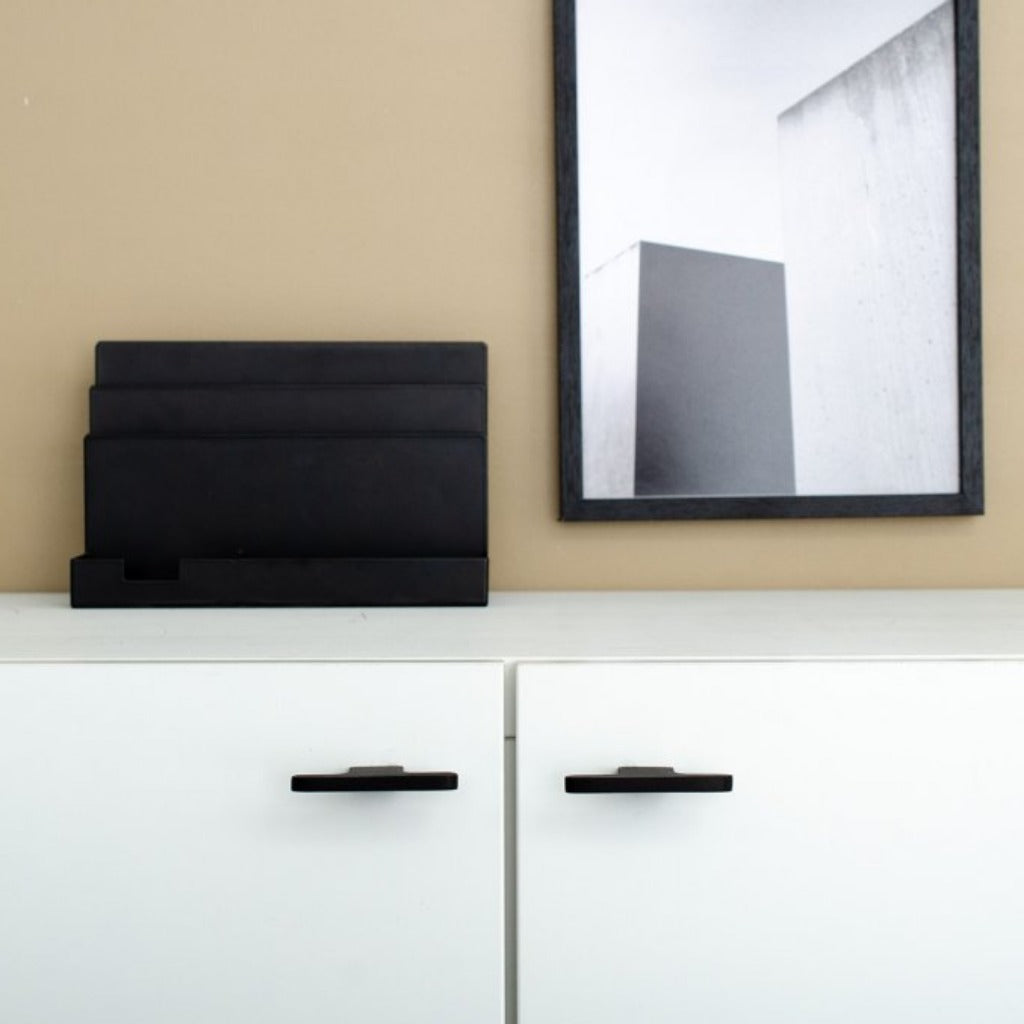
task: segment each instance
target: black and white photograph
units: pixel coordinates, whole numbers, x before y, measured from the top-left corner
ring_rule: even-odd
[[[978,236],[976,2],[961,0],[555,0],[563,519],[972,514],[982,511]]]

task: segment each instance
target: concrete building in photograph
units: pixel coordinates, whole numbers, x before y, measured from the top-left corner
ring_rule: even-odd
[[[583,458],[583,493],[587,498],[628,498],[634,496],[636,429],[639,281],[641,244],[638,243],[586,276],[581,283],[581,379]]]
[[[958,411],[954,16],[949,1],[779,116],[784,214],[785,258],[797,492],[803,494],[950,493],[959,489]]]
[[[782,264],[643,242],[584,279],[583,368],[584,493],[586,497],[792,494],[794,483],[783,269]]]
[[[778,263],[646,243],[641,247],[638,343],[635,495],[786,495],[794,493],[793,448],[788,369],[783,266]]]
[[[959,442],[954,12],[948,0],[779,114],[765,112],[778,144],[784,262],[641,240],[582,279],[583,492],[585,497],[954,494],[959,488]]]

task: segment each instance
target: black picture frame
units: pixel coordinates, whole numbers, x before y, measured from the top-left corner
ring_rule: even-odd
[[[982,413],[978,49],[978,0],[954,0],[956,267],[956,354],[958,413],[958,489],[938,493],[718,494],[647,494],[619,497],[585,496],[583,473],[584,449],[581,368],[580,170],[577,116],[577,13],[589,0],[553,0],[555,94],[560,452],[560,518],[573,521],[979,515],[984,511]]]

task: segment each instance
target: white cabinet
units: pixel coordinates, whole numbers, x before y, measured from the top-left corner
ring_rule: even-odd
[[[495,594],[485,609],[280,609],[70,610],[65,595],[0,595],[0,1024],[855,1024],[1022,1024],[1024,1011],[1024,591],[948,592],[633,594]],[[292,792],[290,777],[398,765],[410,772],[457,772],[458,789],[415,792]],[[566,775],[613,775],[624,765],[732,778],[732,790],[691,793],[566,793]]]
[[[1020,1024],[1024,1012],[1024,663],[951,661],[524,665],[517,677],[519,1018],[522,1024],[624,1024],[754,1024],[912,1024]],[[637,766],[672,766],[680,773],[733,775],[730,792],[571,794],[564,778]]]
[[[0,906],[0,1018],[7,1024],[288,1024],[298,1021],[475,1024],[501,1021],[503,1013],[502,670],[499,664],[263,664],[0,664]],[[291,792],[293,773],[342,773],[352,766],[401,765],[410,772],[456,772],[457,789],[415,792]]]

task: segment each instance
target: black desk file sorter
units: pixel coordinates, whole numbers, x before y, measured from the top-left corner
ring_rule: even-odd
[[[102,342],[96,346],[96,383],[90,393],[90,432],[85,441],[85,553],[71,562],[71,599],[74,606],[480,605],[487,602],[486,348],[482,343]]]

